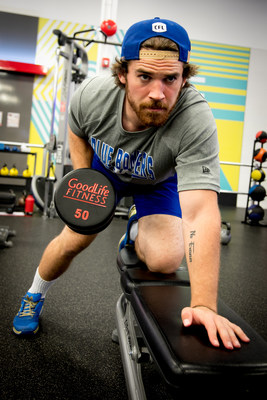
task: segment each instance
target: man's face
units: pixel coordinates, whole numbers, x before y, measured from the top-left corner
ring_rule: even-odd
[[[141,130],[153,126],[159,127],[165,124],[168,119],[170,114],[176,103],[182,87],[185,82],[182,76],[183,72],[183,63],[175,60],[152,60],[145,59],[141,60],[136,60],[129,62],[127,76],[122,75],[118,77],[125,86],[126,95],[123,114],[123,125],[126,130]]]

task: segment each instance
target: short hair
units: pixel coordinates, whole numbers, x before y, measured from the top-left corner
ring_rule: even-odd
[[[142,43],[141,48],[156,50],[179,52],[177,44],[171,40],[167,38],[161,37],[153,37],[148,39]],[[116,60],[113,64],[111,68],[112,75],[114,78],[115,84],[123,89],[125,85],[121,83],[118,76],[119,74],[126,75],[128,71],[128,65],[131,60],[127,60],[116,58]],[[197,74],[198,70],[198,66],[188,63],[183,63],[183,78],[189,79]],[[187,81],[184,87],[191,86]]]

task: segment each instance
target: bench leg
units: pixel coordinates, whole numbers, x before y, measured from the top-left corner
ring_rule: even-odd
[[[135,331],[133,310],[130,304],[122,293],[117,303],[116,311],[117,329],[124,372],[127,386],[128,394],[130,400],[146,400],[146,396],[142,378],[141,367],[141,363],[140,365],[142,355],[139,346]]]

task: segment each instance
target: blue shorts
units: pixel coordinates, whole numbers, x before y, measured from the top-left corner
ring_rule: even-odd
[[[92,163],[92,168],[101,172],[111,181],[116,192],[117,200],[117,204],[124,197],[133,197],[133,200],[136,207],[138,219],[144,216],[156,214],[164,214],[176,216],[181,218],[182,216],[179,199],[179,195],[177,191],[177,178],[176,174],[162,182],[154,185],[140,185],[121,181],[117,175],[106,169],[95,154]]]

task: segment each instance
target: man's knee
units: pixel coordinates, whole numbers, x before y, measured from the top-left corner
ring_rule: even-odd
[[[171,257],[167,255],[162,255],[159,257],[153,257],[147,261],[146,265],[151,272],[168,274],[173,273],[178,269],[181,264],[181,262],[183,257],[179,256],[175,257]]]
[[[142,261],[145,262],[150,271],[169,274],[175,272],[179,267],[184,256],[184,245],[181,219],[172,215],[158,214],[156,215],[150,215],[143,217],[138,221],[139,227],[137,237],[135,241],[135,246],[137,254]]]
[[[135,246],[137,254],[141,260],[145,263],[147,267],[151,272],[158,273],[162,273],[167,274],[174,273],[180,266],[184,256],[184,251],[182,248],[172,249],[172,251],[167,251],[169,250],[164,251],[154,248],[146,249],[146,251],[142,253],[138,244],[138,241],[135,241]]]

